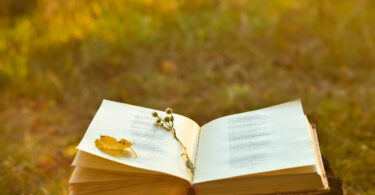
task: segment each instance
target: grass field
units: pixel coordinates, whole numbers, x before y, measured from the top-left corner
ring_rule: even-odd
[[[72,170],[70,164],[75,153],[75,147],[81,139],[103,98],[159,109],[170,106],[178,113],[188,116],[202,124],[220,116],[269,106],[298,98],[302,99],[305,111],[311,121],[317,124],[322,153],[329,160],[334,171],[343,181],[345,194],[375,194],[375,6],[375,2],[370,0],[293,1],[287,0],[220,1],[216,0],[115,0],[111,1],[87,0],[26,0],[16,1],[4,0],[0,4],[0,194],[67,194],[67,180]]]

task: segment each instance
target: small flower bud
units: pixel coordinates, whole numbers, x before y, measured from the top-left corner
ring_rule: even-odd
[[[173,123],[174,120],[174,117],[172,116],[171,115],[170,119]]]
[[[158,113],[156,112],[152,112],[152,116],[155,117],[159,116],[158,115]]]
[[[164,120],[165,122],[169,122],[170,121],[170,117],[165,117]]]
[[[156,121],[157,124],[160,124],[161,123],[161,119],[159,117]]]
[[[164,111],[168,114],[171,114],[172,113],[172,109],[170,108],[168,108]]]
[[[194,167],[194,166],[191,160],[189,159],[187,159],[186,164],[185,162],[186,166],[190,169],[193,169]]]

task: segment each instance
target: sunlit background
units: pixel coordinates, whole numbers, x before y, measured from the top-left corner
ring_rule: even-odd
[[[170,106],[178,113],[188,116],[202,124],[220,116],[269,106],[298,98],[302,99],[305,111],[312,122],[316,123],[323,155],[327,158],[336,174],[343,180],[346,194],[375,194],[375,0],[308,0],[304,1],[278,0],[229,1],[211,0],[49,0],[1,0],[0,8],[0,194],[66,194],[68,179],[72,170],[70,164],[76,151],[75,147],[81,139],[103,98],[153,108],[161,109]]]

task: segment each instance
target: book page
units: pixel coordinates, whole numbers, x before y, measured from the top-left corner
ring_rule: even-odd
[[[295,101],[255,111],[232,115],[217,119],[201,127],[201,131],[197,155],[194,183],[198,183],[207,181],[227,178],[281,169],[313,165],[317,162],[316,161],[312,140],[309,131],[307,121],[299,101]]]
[[[178,142],[174,139],[173,135],[166,130],[160,127],[155,125],[155,118],[151,115],[154,110],[150,109],[121,103],[104,100],[101,105],[95,116],[82,140],[77,148],[85,152],[116,162],[139,168],[166,173],[191,181],[191,177],[181,157],[181,150]],[[133,143],[132,147],[139,157],[117,157],[106,154],[95,147],[95,140],[100,138],[101,135],[107,135],[118,139],[125,138]],[[192,158],[194,149],[199,133],[199,126],[192,120],[178,114],[174,114],[175,121],[174,123],[177,135],[186,147],[188,153]],[[159,115],[163,115],[164,112],[158,111]]]

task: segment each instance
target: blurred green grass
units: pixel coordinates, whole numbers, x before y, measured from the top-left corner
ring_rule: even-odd
[[[288,0],[254,1],[143,0],[83,1],[24,0],[20,1],[1,1],[0,6],[0,150],[0,194],[66,194],[71,162],[77,145],[103,98],[160,109],[170,106],[179,113],[189,116],[201,124],[220,116],[265,107],[298,98],[302,99],[305,111],[312,122],[316,123],[322,151],[336,173],[344,181],[344,189],[347,194],[374,194],[375,178],[375,66],[375,2],[370,0],[294,1]]]

